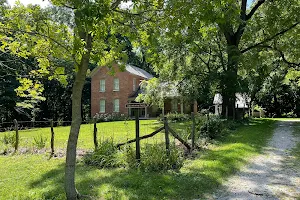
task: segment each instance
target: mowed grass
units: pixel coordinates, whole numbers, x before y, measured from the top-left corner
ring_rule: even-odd
[[[267,140],[272,136],[275,120],[254,120],[248,125],[242,126],[206,151],[199,152],[195,159],[186,160],[182,169],[178,172],[171,171],[162,173],[142,173],[137,170],[117,169],[99,169],[92,167],[85,166],[80,161],[77,165],[76,176],[77,187],[81,194],[88,195],[97,199],[198,199],[206,199],[225,179],[247,163],[249,158],[260,153]],[[12,156],[0,156],[0,199],[65,199],[64,190],[64,158],[50,159],[44,155],[16,155]]]
[[[116,122],[105,122],[97,124],[98,134],[98,140],[113,139],[115,143],[121,142],[125,142],[129,139],[133,139],[135,136],[135,121],[120,121]],[[19,147],[25,147],[30,148],[34,147],[34,138],[38,138],[41,136],[46,138],[46,148],[50,148],[50,139],[51,135],[50,128],[49,127],[45,128],[37,128],[19,131],[20,138],[20,142]],[[94,149],[93,138],[93,133],[94,129],[93,124],[83,124],[80,129],[80,132],[78,140],[78,149]],[[67,142],[70,130],[70,126],[62,126],[60,127],[54,127],[55,139],[55,148],[64,149],[67,147]],[[163,126],[156,120],[140,120],[140,136],[148,134]],[[152,142],[161,140],[163,138],[163,134],[159,134],[155,137],[147,140],[146,142]],[[0,133],[0,139],[5,134],[14,134],[14,131],[9,131],[11,132]]]
[[[294,128],[294,129],[293,133],[296,138],[297,144],[296,143],[296,147],[293,148],[291,153],[293,157],[292,162],[293,166],[299,171],[300,171],[300,122],[297,122]],[[300,197],[298,198],[299,200],[300,198]]]

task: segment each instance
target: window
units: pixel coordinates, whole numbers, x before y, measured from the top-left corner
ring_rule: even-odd
[[[105,100],[103,99],[101,100],[100,101],[100,113],[105,113]]]
[[[115,112],[119,112],[119,99],[114,99],[113,104],[113,111]]]
[[[119,79],[118,78],[114,78],[114,86],[113,90],[115,91],[119,91]]]
[[[103,80],[100,80],[100,92],[105,92],[105,79],[101,79]]]
[[[133,78],[133,91],[136,91],[136,78]]]

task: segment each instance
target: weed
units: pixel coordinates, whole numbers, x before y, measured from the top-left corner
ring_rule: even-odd
[[[14,147],[16,143],[16,138],[15,134],[13,134],[7,133],[6,135],[5,133],[2,139],[3,144],[7,146],[11,146]]]
[[[33,144],[35,146],[39,149],[41,149],[45,148],[47,140],[47,138],[42,136],[43,135],[39,135],[39,136],[34,137]]]

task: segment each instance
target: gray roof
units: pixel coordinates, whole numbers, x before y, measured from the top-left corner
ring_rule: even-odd
[[[126,65],[126,71],[127,71],[132,74],[142,77],[146,79],[150,79],[153,78],[153,75],[152,75],[144,70],[140,68],[127,64]]]
[[[236,93],[236,98],[235,107],[238,108],[248,108],[248,104],[250,101],[250,99],[246,94]],[[217,93],[214,97],[213,104],[217,105],[221,105],[223,103],[222,96],[221,94]]]

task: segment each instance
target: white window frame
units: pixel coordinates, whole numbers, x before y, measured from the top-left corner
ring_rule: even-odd
[[[100,90],[99,91],[101,92],[105,92],[106,88],[106,80],[105,79],[101,79],[100,82]],[[104,86],[104,87],[103,88],[103,86]]]
[[[136,91],[136,78],[133,78],[133,91]]]
[[[114,78],[113,83],[113,91],[120,91],[120,89],[119,85],[120,85],[119,78]],[[116,80],[117,82],[118,84],[116,84]]]
[[[118,99],[114,99],[113,102],[113,112],[120,112],[120,100]]]
[[[99,105],[100,109],[99,107],[99,113],[105,113],[106,107],[106,100],[104,99],[100,99]],[[103,103],[105,104],[101,106],[101,102],[105,102]],[[104,107],[103,111],[101,108],[103,108],[104,105]]]

